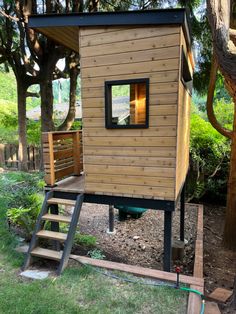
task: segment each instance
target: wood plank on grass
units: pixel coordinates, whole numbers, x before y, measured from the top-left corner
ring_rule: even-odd
[[[104,268],[112,270],[116,270],[133,274],[134,275],[146,277],[159,280],[163,280],[172,282],[176,282],[176,274],[174,273],[167,272],[136,266],[102,260],[97,260],[90,258],[82,256],[72,255],[71,253],[70,258],[71,258],[85,264],[97,267]],[[190,285],[193,284],[199,287],[203,286],[204,282],[202,278],[197,278],[189,276],[184,275],[180,275],[180,282],[184,284]]]

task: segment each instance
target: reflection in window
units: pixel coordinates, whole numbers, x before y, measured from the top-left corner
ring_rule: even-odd
[[[137,128],[148,127],[148,79],[137,79],[139,80],[119,81],[106,82],[106,128]]]

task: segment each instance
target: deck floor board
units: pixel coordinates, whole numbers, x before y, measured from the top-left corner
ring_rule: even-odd
[[[60,181],[56,183],[56,186],[52,188],[48,187],[45,188],[45,190],[50,190],[63,192],[76,193],[84,193],[84,175],[80,175],[82,176],[71,176]]]

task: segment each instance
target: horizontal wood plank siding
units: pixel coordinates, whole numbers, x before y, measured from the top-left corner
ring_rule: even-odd
[[[180,27],[175,26],[171,27],[166,26],[152,27],[125,27],[80,29],[80,44],[82,91],[83,121],[84,162],[85,180],[85,192],[121,196],[128,196],[171,200],[175,199],[176,134],[177,128],[179,62],[180,40]],[[104,85],[105,81],[131,79],[137,78],[150,78],[150,87],[149,129],[137,129],[109,130],[105,128],[105,98]]]
[[[188,171],[189,163],[189,142],[190,118],[189,120],[190,112],[191,98],[189,94],[182,83],[180,81],[179,98],[180,96],[179,102],[178,123],[177,142],[176,165],[176,197],[177,197],[183,185]]]
[[[147,72],[142,72],[142,76],[145,77],[149,77],[152,84],[154,83],[177,82],[178,82],[179,78],[179,74],[178,71],[172,70],[168,70],[170,71],[151,72],[153,73]],[[103,88],[106,78],[104,77],[96,77],[94,78],[84,78],[83,81],[83,88],[90,88],[92,83],[93,88],[94,87],[101,87]],[[123,74],[122,77],[124,80],[131,79],[140,78],[140,74],[138,73],[135,73],[131,74]],[[114,75],[109,75],[109,80],[116,80],[120,78],[120,75],[112,74]]]
[[[184,183],[188,171],[189,163],[189,153],[190,131],[190,115],[191,101],[191,97],[181,80],[181,61],[180,63],[180,69],[179,74],[180,72],[179,95],[178,115],[177,136],[177,141],[176,164],[176,187],[175,196],[177,197]],[[190,60],[190,55],[187,51],[186,43],[183,32],[181,29],[181,45],[184,49],[191,72],[193,71],[192,66]],[[181,50],[180,53],[181,56]]]

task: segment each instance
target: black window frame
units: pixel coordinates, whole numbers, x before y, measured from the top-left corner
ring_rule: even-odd
[[[149,128],[149,85],[150,81],[149,78],[138,78],[138,79],[116,80],[109,81],[105,81],[105,127],[108,129],[144,129]],[[146,87],[146,115],[145,124],[137,124],[121,125],[117,125],[112,123],[112,100],[111,96],[112,96],[111,92],[112,86],[117,85],[123,85],[134,84],[137,83],[145,83]]]
[[[192,77],[192,75],[189,68],[188,61],[186,54],[185,54],[183,46],[182,47],[181,64],[181,80],[189,94],[192,95],[193,75]]]

